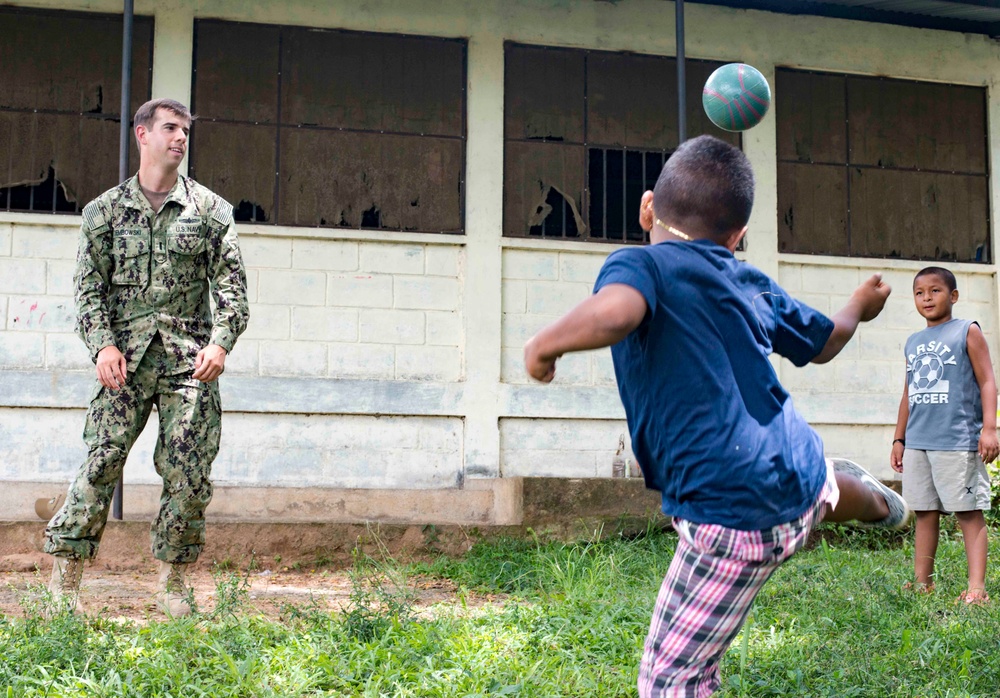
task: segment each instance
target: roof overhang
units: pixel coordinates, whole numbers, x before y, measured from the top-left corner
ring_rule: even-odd
[[[821,16],[892,24],[913,27],[987,35],[994,38],[1000,38],[1000,0],[688,0],[695,3],[725,6],[740,9],[754,9],[789,14]]]

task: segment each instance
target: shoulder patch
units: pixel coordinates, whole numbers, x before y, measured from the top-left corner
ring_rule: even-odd
[[[90,232],[101,232],[109,227],[109,225],[102,210],[95,200],[85,206],[82,212],[85,226]]]
[[[223,226],[227,226],[231,224],[233,220],[233,206],[223,199],[218,198],[212,212],[212,218]]]

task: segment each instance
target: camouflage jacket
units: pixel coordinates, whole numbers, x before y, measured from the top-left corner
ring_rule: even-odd
[[[196,354],[208,344],[216,344],[230,352],[249,319],[245,271],[237,240],[232,205],[193,180],[181,175],[156,214],[139,188],[137,175],[101,195],[84,208],[75,279],[78,332],[87,346],[94,362],[100,349],[113,344],[125,355],[129,371],[134,371],[154,335],[159,332],[168,355],[172,356],[178,373],[193,370]]]

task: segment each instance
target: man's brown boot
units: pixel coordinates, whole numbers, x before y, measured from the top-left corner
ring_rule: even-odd
[[[158,560],[159,570],[156,600],[158,608],[169,617],[179,617],[189,615],[192,611],[189,591],[184,582],[187,563],[169,563]]]
[[[48,588],[55,613],[66,609],[76,612],[83,612],[79,597],[84,563],[83,559],[76,559],[54,556],[53,570]]]

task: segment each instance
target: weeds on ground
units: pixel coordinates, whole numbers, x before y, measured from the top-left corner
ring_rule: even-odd
[[[400,696],[633,696],[638,662],[656,594],[676,539],[653,529],[632,541],[600,537],[574,544],[529,539],[482,542],[462,559],[442,558],[432,564],[401,567],[380,550],[373,558],[357,554],[351,571],[352,595],[344,612],[328,613],[313,605],[284,607],[280,622],[263,618],[246,602],[247,578],[229,571],[217,579],[216,611],[174,621],[125,624],[65,614],[46,620],[33,611],[18,619],[0,617],[0,695],[28,696]],[[1000,681],[1000,656],[995,652],[1000,603],[978,609],[952,603],[965,583],[965,560],[960,538],[944,535],[939,549],[938,590],[934,596],[911,595],[900,589],[911,573],[912,541],[908,538],[827,526],[817,544],[782,567],[763,590],[747,623],[722,662],[723,698],[751,696],[994,696]],[[445,576],[462,590],[456,603],[418,611],[407,580],[414,574]],[[460,605],[487,593],[504,597],[502,602],[482,605],[472,613]],[[992,573],[987,586],[998,588],[1000,580]],[[990,558],[1000,556],[995,539]]]

